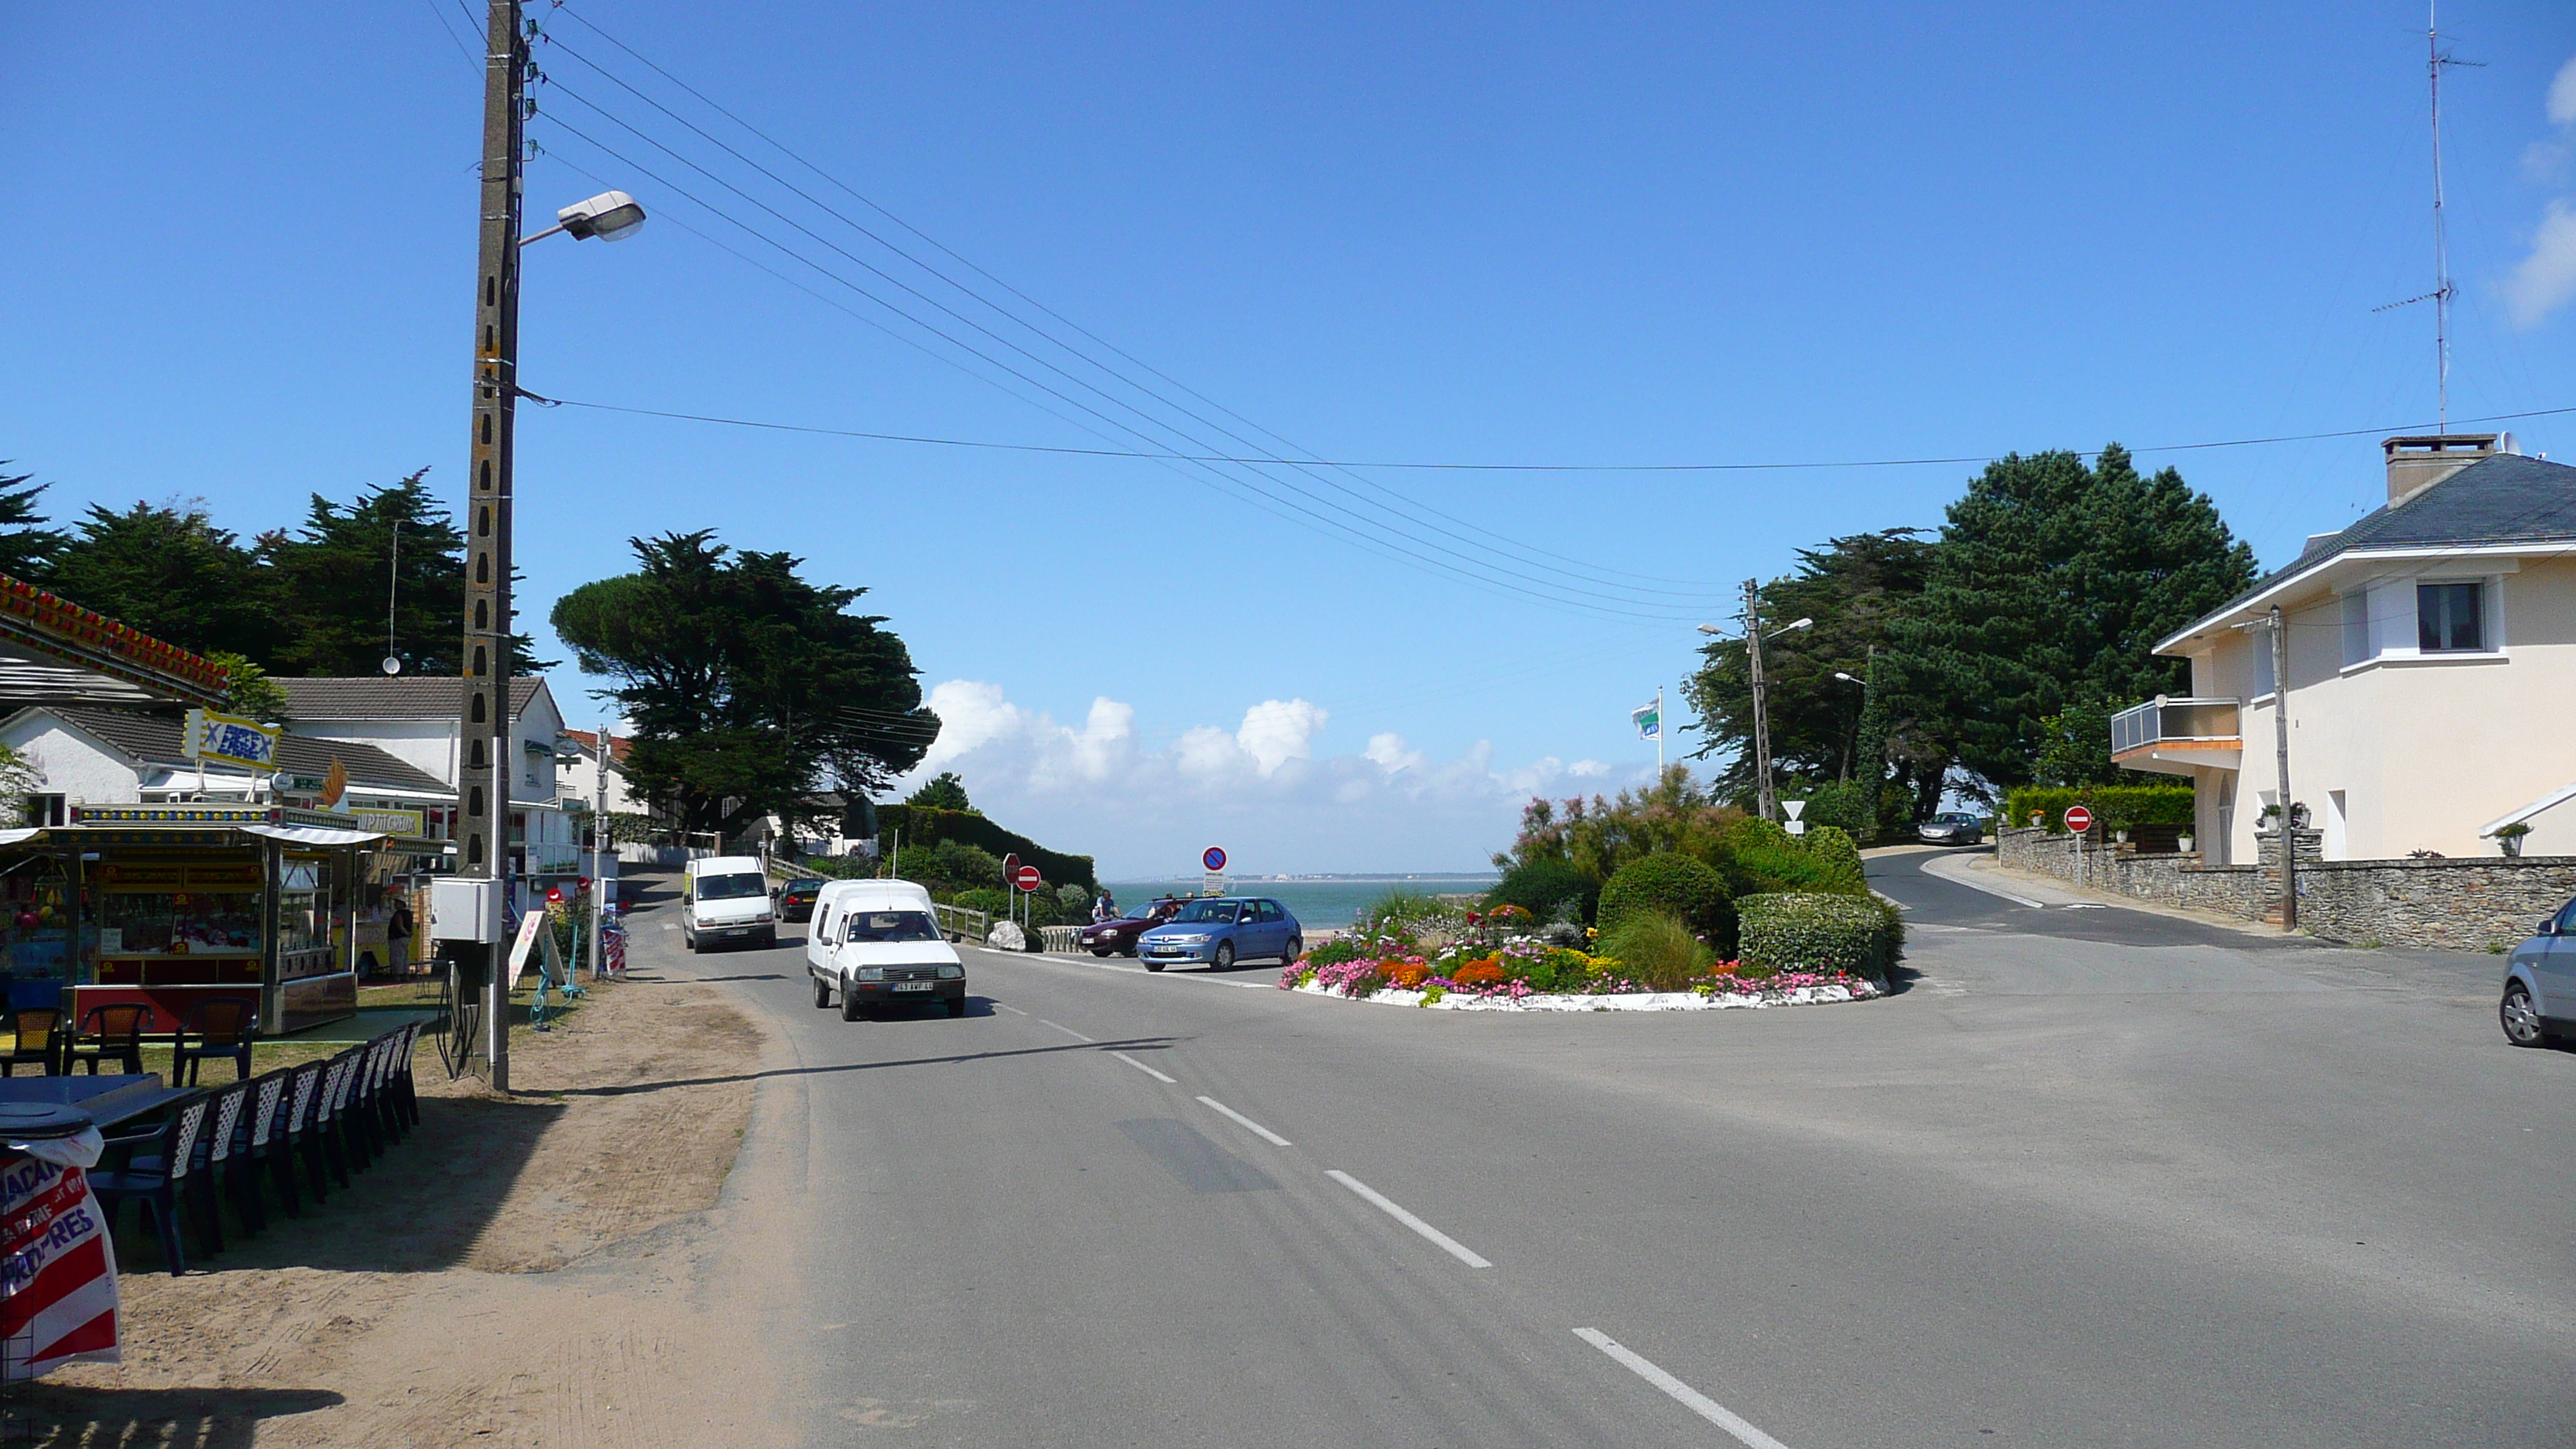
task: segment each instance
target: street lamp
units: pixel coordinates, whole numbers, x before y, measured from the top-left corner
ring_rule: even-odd
[[[622,240],[640,229],[646,219],[644,209],[626,192],[613,190],[557,210],[558,225],[520,239],[518,245],[522,247],[559,233],[569,234],[577,240],[595,237],[606,242]]]
[[[1832,675],[1835,679],[1860,685],[1866,688],[1866,682],[1846,672],[1837,671]]]
[[[1745,585],[1745,615],[1747,626],[1743,636],[1748,646],[1748,663],[1754,706],[1757,800],[1762,819],[1775,819],[1776,812],[1767,727],[1767,690],[1761,645],[1769,639],[1813,626],[1813,618],[1805,617],[1767,631],[1761,629],[1756,581],[1748,580]],[[1715,637],[1726,637],[1726,631],[1713,624],[1703,623],[1696,626],[1699,633]]]

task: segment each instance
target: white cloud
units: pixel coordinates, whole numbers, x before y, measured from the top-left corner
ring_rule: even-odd
[[[1301,698],[1287,701],[1269,700],[1248,709],[1236,737],[1238,745],[1257,762],[1261,774],[1268,777],[1289,759],[1310,759],[1309,741],[1328,722],[1328,711]]]
[[[2576,210],[2563,200],[2552,200],[2533,240],[2532,250],[2507,279],[2503,286],[2512,322],[2517,328],[2530,328],[2571,299],[2576,299]]]
[[[1201,723],[1150,749],[1137,740],[1133,707],[1102,696],[1078,728],[1014,703],[998,684],[954,679],[931,689],[928,703],[942,717],[943,730],[914,775],[896,786],[898,796],[940,769],[959,772],[979,810],[1055,848],[1094,854],[1112,877],[1189,871],[1206,845],[1223,843],[1246,874],[1327,870],[1474,868],[1510,841],[1522,805],[1531,795],[1571,790],[1611,770],[1596,760],[1569,767],[1552,757],[1510,767],[1496,765],[1490,743],[1481,740],[1452,760],[1437,762],[1393,732],[1371,735],[1361,753],[1318,756],[1330,714],[1303,698],[1270,699],[1246,709],[1235,729]]]
[[[2550,199],[2542,219],[2533,234],[2531,251],[2505,280],[2502,288],[2512,324],[2519,329],[2533,328],[2576,296],[2576,211],[2565,198]],[[2564,180],[2570,155],[2576,153],[2576,59],[2570,59],[2555,75],[2546,98],[2546,115],[2561,134],[2553,140],[2534,144],[2526,151],[2525,166],[2533,175],[2547,181]]]
[[[1374,762],[1390,774],[1404,770],[1419,770],[1425,763],[1425,758],[1420,752],[1409,749],[1400,734],[1389,732],[1372,735],[1363,756]]]

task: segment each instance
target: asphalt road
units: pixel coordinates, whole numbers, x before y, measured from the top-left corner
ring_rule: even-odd
[[[1874,1004],[1680,1015],[1464,1016],[1287,995],[1269,966],[1147,975],[1129,964],[967,952],[975,1009],[963,1020],[923,1011],[851,1024],[809,1006],[800,946],[687,958],[663,908],[638,915],[637,968],[720,980],[779,1037],[732,1192],[762,1197],[803,1287],[768,1328],[810,1443],[924,1445],[2193,1445],[2323,1446],[2576,1443],[2576,1317],[2567,1312],[2576,1054],[2510,1050],[2493,1022],[2493,967],[2270,943],[2129,912],[2028,910],[1922,874],[1897,856],[1873,867],[1914,923],[1907,989]]]

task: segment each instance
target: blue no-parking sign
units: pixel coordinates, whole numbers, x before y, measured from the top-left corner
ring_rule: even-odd
[[[1226,852],[1221,847],[1209,847],[1204,853],[1202,859],[1204,868],[1209,872],[1220,872],[1224,870],[1228,858]]]

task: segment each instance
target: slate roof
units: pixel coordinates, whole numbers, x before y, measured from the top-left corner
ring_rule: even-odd
[[[353,788],[375,787],[450,794],[446,783],[371,745],[299,737],[290,733],[280,738],[278,754],[281,772],[318,777],[327,773],[331,759],[338,758],[346,768]],[[136,759],[156,765],[184,768],[193,766],[182,754],[183,724],[177,717],[106,708],[52,705],[40,706],[72,725]]]
[[[2252,587],[2159,645],[2163,649],[2228,615],[2282,583],[2341,554],[2358,550],[2429,549],[2576,541],[2576,466],[2511,454],[2494,454],[2475,462],[2397,504],[2382,506],[2338,533],[2314,537],[2293,562],[2260,578]]]
[[[462,681],[454,677],[358,677],[276,678],[287,695],[287,718],[320,720],[437,718],[452,719],[460,713]],[[511,714],[514,719],[522,714],[544,681],[534,677],[514,677],[510,682]]]

